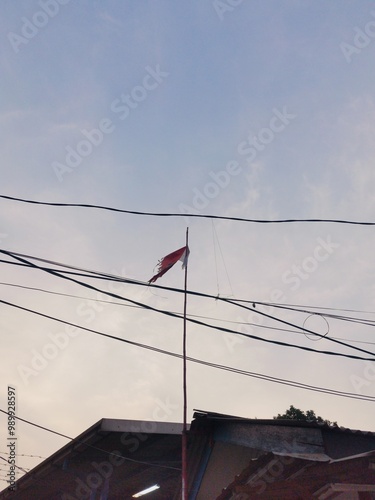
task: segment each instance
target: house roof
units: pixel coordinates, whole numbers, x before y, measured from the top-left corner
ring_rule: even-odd
[[[293,420],[266,420],[250,419],[196,410],[188,435],[188,465],[190,498],[199,500],[247,498],[331,498],[341,491],[375,491],[375,433],[371,433]],[[182,425],[174,423],[102,419],[17,481],[17,491],[4,490],[0,494],[0,499],[11,498],[19,500],[34,498],[40,500],[89,498],[90,492],[95,491],[101,499],[131,499],[133,494],[156,483],[161,487],[146,497],[151,500],[176,500],[180,497],[181,475],[181,439]]]
[[[181,424],[126,420],[108,419],[104,418],[91,427],[18,480],[16,484],[16,491],[12,492],[7,489],[0,493],[0,499],[11,498],[19,500],[34,498],[39,500],[88,498],[85,494],[92,488],[105,491],[108,478],[111,484],[111,498],[131,498],[134,493],[157,483],[163,487],[152,495],[154,500],[172,499],[174,494],[180,483],[181,471]]]
[[[269,500],[290,499],[318,499],[333,498],[341,493],[375,492],[375,453],[354,459],[336,462],[319,462],[278,456],[271,453],[267,453],[251,462],[234,478],[233,482],[223,489],[217,500],[227,500],[232,499],[237,495],[241,495],[245,498],[265,498]],[[343,498],[354,498],[351,496]]]
[[[300,499],[317,498],[331,498],[339,492],[375,491],[375,433],[360,431],[296,420],[275,420],[249,419],[207,412],[196,411],[191,428],[191,433],[210,435],[212,441],[210,458],[207,462],[202,480],[196,489],[197,499],[212,498],[220,500],[251,498],[269,499],[290,498]]]
[[[354,430],[342,427],[299,420],[283,419],[251,419],[209,412],[195,411],[191,429],[210,427],[217,441],[226,441],[258,449],[265,452],[272,452],[278,455],[284,455],[320,461],[347,459],[364,455],[375,450],[375,433],[366,431]]]

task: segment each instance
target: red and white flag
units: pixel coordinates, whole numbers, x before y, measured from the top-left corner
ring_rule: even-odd
[[[161,259],[158,264],[157,269],[158,272],[149,280],[149,283],[152,283],[165,274],[178,260],[183,262],[182,266],[183,270],[186,266],[189,253],[189,249],[186,245]]]

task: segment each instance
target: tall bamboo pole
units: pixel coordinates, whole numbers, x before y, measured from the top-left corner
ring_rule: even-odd
[[[187,450],[187,381],[186,358],[186,322],[187,300],[187,281],[188,259],[186,254],[185,267],[184,292],[184,302],[183,325],[183,420],[182,443],[182,500],[188,500],[188,485]],[[186,252],[189,253],[188,244],[188,235],[189,229],[187,226],[186,233]]]

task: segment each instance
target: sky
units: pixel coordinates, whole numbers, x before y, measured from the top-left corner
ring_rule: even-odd
[[[303,350],[292,346],[374,358],[350,347],[374,352],[375,295],[373,254],[374,226],[304,222],[267,224],[182,216],[187,214],[263,220],[288,219],[328,219],[375,222],[375,102],[374,97],[375,5],[368,0],[196,0],[184,1],[57,0],[2,1],[0,58],[1,196],[55,203],[91,204],[133,211],[180,214],[174,217],[135,215],[96,209],[34,205],[0,197],[0,249],[148,283],[160,258],[185,245],[186,227],[189,231],[188,289],[214,297],[189,296],[187,310],[205,323],[234,330],[233,334],[191,323],[187,324],[187,355],[212,363],[331,390],[375,397],[375,366],[373,362]],[[182,421],[182,360],[92,334],[13,307],[9,303],[111,335],[177,353],[182,353],[182,321],[104,294],[110,292],[154,308],[183,313],[183,294],[151,287],[81,278],[101,290],[102,294],[39,270],[11,265],[16,259],[3,255],[1,265],[1,326],[0,408],[8,412],[8,387],[15,387],[17,416],[73,438],[102,418]],[[251,418],[271,418],[293,405],[350,428],[375,431],[374,402],[302,389],[188,362],[188,421],[197,409]],[[21,421],[17,422],[17,465],[28,470],[69,441]],[[155,284],[183,289],[184,275],[179,262]],[[6,457],[8,416],[0,414],[0,456]],[[246,309],[214,299],[247,300]],[[0,469],[0,488],[5,487],[6,462]],[[326,338],[304,335],[303,328],[317,332]],[[362,323],[341,320],[338,316],[360,318]],[[280,304],[292,306],[304,312],[275,307]],[[289,343],[292,347],[277,345],[262,340]],[[262,314],[296,325],[290,327]],[[351,344],[347,348],[331,339]]]

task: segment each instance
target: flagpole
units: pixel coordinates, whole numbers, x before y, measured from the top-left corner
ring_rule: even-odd
[[[184,285],[184,302],[183,325],[183,420],[182,443],[182,500],[188,500],[188,481],[187,458],[187,381],[186,358],[186,323],[187,301],[187,278],[188,258],[186,258]],[[188,235],[189,229],[187,226],[186,233],[186,251],[188,255]]]

